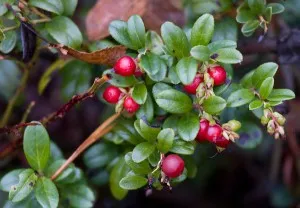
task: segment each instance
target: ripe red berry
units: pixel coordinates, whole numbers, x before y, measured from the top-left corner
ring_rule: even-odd
[[[163,159],[162,164],[162,170],[165,174],[167,176],[171,178],[175,178],[181,175],[184,169],[184,162],[182,158],[175,154],[170,154],[170,155]]]
[[[135,62],[133,58],[129,56],[123,56],[115,63],[114,67],[115,73],[120,75],[123,76],[128,76],[133,75],[136,69],[136,65]]]
[[[209,126],[207,130],[207,140],[214,143],[214,139],[215,140],[220,137],[222,136],[222,132],[223,130],[221,126],[217,124],[214,125],[210,126]]]
[[[126,109],[128,113],[133,113],[137,111],[139,109],[140,105],[134,101],[135,100],[131,97],[126,97],[124,101],[123,107]]]
[[[227,147],[231,142],[231,141],[226,139],[225,137],[221,136],[213,140],[213,142],[217,147],[226,148],[227,148]]]
[[[196,138],[198,142],[203,142],[207,140],[207,132],[209,125],[209,121],[205,119],[202,119],[200,122],[200,128],[199,130]]]
[[[198,74],[197,74],[194,79],[192,83],[188,85],[186,85],[184,86],[184,90],[188,93],[192,94],[196,94],[196,91],[199,85],[199,84],[203,82],[203,78]]]
[[[104,90],[103,97],[108,103],[112,103],[114,104],[118,102],[120,97],[122,93],[120,89],[117,87],[113,86],[109,86]]]
[[[215,67],[210,67],[208,70],[208,72],[211,78],[213,78],[214,82],[214,85],[217,86],[224,84],[226,80],[226,73],[225,69],[221,66],[213,66]]]

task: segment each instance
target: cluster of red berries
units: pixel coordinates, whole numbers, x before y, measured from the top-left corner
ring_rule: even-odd
[[[203,118],[200,122],[200,128],[196,138],[198,142],[203,142],[208,141],[214,144],[218,147],[225,148],[230,144],[230,140],[226,139],[223,135],[223,130],[221,126],[217,124],[211,125],[210,125],[208,120],[204,119]]]
[[[213,67],[209,67],[207,71],[210,76],[214,81],[214,86],[219,86],[224,84],[226,80],[226,70],[221,66],[211,66]],[[203,77],[199,74],[197,74],[194,79],[192,83],[184,86],[184,90],[188,93],[192,94],[196,94],[196,91],[199,85],[204,81]]]
[[[123,98],[123,96],[126,96],[124,100],[123,106],[125,110],[129,113],[133,113],[137,111],[139,109],[140,105],[137,103],[135,101],[130,95],[125,95],[118,87],[114,86],[110,85],[112,86],[109,86],[104,90],[103,97],[108,103],[115,104],[119,102],[119,100]],[[129,56],[122,56],[116,63],[113,68],[114,68],[116,74],[118,74],[122,76],[129,76],[134,75],[139,76],[141,75],[141,71],[137,69],[136,64],[134,59]]]

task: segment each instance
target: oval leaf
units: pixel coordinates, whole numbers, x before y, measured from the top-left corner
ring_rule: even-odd
[[[199,130],[199,117],[192,113],[188,113],[181,117],[177,125],[178,127],[178,132],[181,138],[186,141],[191,141],[195,139]]]
[[[135,85],[133,89],[132,96],[135,101],[139,104],[144,104],[147,98],[147,89],[144,83],[139,83]]]
[[[232,92],[228,98],[227,102],[227,106],[230,107],[238,107],[251,102],[255,97],[254,93],[249,89],[241,89],[234,92]]]
[[[174,139],[175,134],[172,128],[167,128],[162,130],[161,130],[157,137],[157,149],[162,153],[167,153],[172,147]]]
[[[276,102],[279,101],[290,100],[295,98],[295,93],[292,91],[288,89],[274,89],[270,94],[267,99],[267,100]]]
[[[270,77],[266,78],[263,82],[260,87],[259,92],[261,99],[265,99],[269,96],[272,91],[274,84],[274,79],[273,77]]]
[[[249,110],[254,110],[259,108],[262,107],[263,103],[262,101],[257,99],[257,100],[252,101],[249,105]]]
[[[152,171],[151,170],[148,162],[148,161],[145,160],[139,163],[135,163],[132,159],[132,152],[130,152],[126,154],[124,158],[125,158],[125,161],[128,166],[135,172],[133,173],[140,174],[147,174]]]
[[[123,178],[122,179],[119,184],[121,188],[125,189],[126,190],[135,190],[140,188],[146,185],[148,181],[146,178],[137,175],[133,175],[131,176],[127,176]]]
[[[194,46],[191,50],[190,52],[192,57],[200,61],[208,61],[210,57],[210,51],[208,47],[207,46],[199,45],[198,46]]]
[[[35,195],[37,200],[43,208],[56,208],[58,205],[59,200],[59,196],[58,191],[54,183],[49,179],[45,177],[42,177],[38,179],[35,190]]]
[[[139,49],[145,47],[145,27],[143,22],[140,16],[136,15],[134,15],[129,18],[127,23],[128,29],[128,33],[131,41],[135,46],[135,48]]]
[[[0,188],[2,191],[9,192],[11,188],[11,186],[16,185],[18,184],[19,180],[19,174],[25,170],[23,169],[17,169],[12,171],[11,171],[3,176],[0,182]]]
[[[219,114],[226,106],[226,101],[222,98],[218,96],[211,96],[203,102],[202,106],[203,106],[204,111],[210,114]]]
[[[179,78],[184,85],[186,85],[192,83],[196,75],[198,64],[196,60],[191,57],[184,57],[177,63],[176,67],[176,71]]]
[[[205,14],[200,17],[197,20],[194,24],[191,33],[191,42],[192,46],[201,45],[207,45],[210,41],[212,38],[214,30],[214,19],[212,15],[210,14]]]
[[[243,59],[243,57],[241,53],[237,50],[233,48],[220,48],[222,49],[218,49],[215,54],[216,54],[216,56],[215,60],[222,63],[231,64],[241,63]]]
[[[132,155],[132,159],[134,162],[139,163],[143,161],[149,157],[151,153],[155,150],[155,146],[151,143],[147,142],[145,142],[138,144],[133,150]]]
[[[190,142],[182,141],[184,140],[177,139],[176,141],[175,139],[172,147],[170,150],[170,152],[171,152],[184,155],[191,155],[193,154],[195,149],[194,145]]]
[[[257,88],[258,89],[261,85],[264,80],[269,77],[273,77],[276,74],[278,67],[277,63],[269,62],[261,65],[255,70],[253,75],[252,76],[252,82],[253,86]]]

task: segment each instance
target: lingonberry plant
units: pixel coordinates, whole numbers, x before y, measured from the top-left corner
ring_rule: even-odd
[[[113,66],[105,70],[101,77],[97,77],[91,87],[86,91],[73,97],[65,96],[71,100],[56,112],[37,121],[24,123],[3,130],[11,129],[10,133],[26,127],[23,136],[23,148],[29,168],[12,170],[2,177],[0,188],[4,191],[9,192],[6,207],[92,207],[95,200],[95,193],[87,184],[96,180],[99,185],[104,184],[108,179],[113,196],[118,199],[124,198],[128,191],[144,187],[161,190],[165,185],[169,188],[189,178],[194,178],[197,168],[192,157],[197,146],[209,143],[219,152],[226,150],[231,144],[238,143],[239,133],[245,132],[248,124],[247,120],[242,122],[228,115],[230,110],[246,106],[266,127],[267,132],[277,139],[285,137],[284,125],[285,117],[274,110],[274,107],[295,97],[294,93],[287,89],[274,89],[274,77],[279,66],[272,62],[263,63],[248,73],[240,80],[233,80],[232,64],[239,64],[244,60],[235,40],[223,38],[215,39],[215,17],[207,13],[200,16],[191,27],[185,31],[171,22],[166,22],[161,25],[160,35],[152,30],[146,31],[142,18],[137,15],[131,16],[127,22],[119,20],[112,21],[109,26],[110,35],[121,45],[90,52],[83,52],[76,50],[82,45],[82,36],[78,28],[67,16],[73,14],[77,1],[59,0],[55,1],[31,0],[28,2],[19,0],[19,5],[14,5],[14,1],[8,1],[0,7],[0,15],[12,19],[16,25],[1,29],[2,39],[0,50],[5,54],[9,54],[14,48],[17,41],[17,28],[21,27],[23,61],[33,64],[36,56],[35,39],[46,42],[51,49],[80,60],[58,60],[43,75],[39,84],[39,92],[42,93],[50,81],[50,74],[57,68],[63,68],[62,80],[70,80],[63,90],[67,95],[78,93],[77,82],[92,75],[88,71],[92,64],[103,64]],[[64,116],[69,109],[79,102],[96,94],[115,108],[115,113],[100,125],[78,148],[66,161],[60,150],[50,139],[46,129],[48,123]],[[260,25],[266,34],[272,15],[284,11],[281,4],[257,0],[249,0],[243,2],[237,9],[237,21],[244,24],[241,30],[245,36],[251,36]],[[82,158],[89,171],[97,172],[94,176],[86,177],[84,172],[73,164],[74,160],[87,149]],[[28,78],[28,67],[19,60],[18,64],[24,67],[24,84]],[[2,127],[6,125],[11,110],[7,110],[1,123]],[[45,10],[54,14],[51,18],[40,11]],[[104,141],[93,144],[102,137]],[[83,84],[79,88],[89,88]],[[42,24],[41,28],[33,25]],[[104,87],[102,93],[98,89]],[[49,42],[55,40],[58,44]]]

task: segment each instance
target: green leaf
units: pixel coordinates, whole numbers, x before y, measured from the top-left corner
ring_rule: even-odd
[[[142,174],[145,175],[149,173],[150,171],[151,173],[151,171],[148,161],[145,160],[139,163],[135,163],[132,159],[132,152],[128,152],[125,156],[125,161],[128,166],[134,171],[134,173],[138,174]]]
[[[60,15],[62,14],[64,10],[64,6],[61,0],[30,0],[29,3],[30,6],[36,7],[53,13]]]
[[[258,89],[266,78],[271,77],[272,77],[276,74],[278,67],[277,63],[269,62],[261,65],[257,68],[252,76],[252,80],[253,86],[257,88]]]
[[[74,165],[72,164],[73,165],[69,165],[54,181],[58,183],[62,183],[63,184],[68,183],[70,182],[70,178],[72,178],[72,177],[75,173]],[[66,161],[67,160],[61,159],[55,161],[47,167],[46,172],[45,170],[45,175],[50,178]]]
[[[140,49],[145,47],[145,27],[143,21],[140,16],[136,15],[132,15],[128,20],[127,24],[129,37],[131,41],[132,44],[135,45],[135,48]]]
[[[212,38],[214,30],[214,19],[212,15],[210,14],[205,14],[200,17],[197,20],[194,24],[191,33],[191,42],[192,46],[201,45],[207,45],[210,41]]]
[[[163,124],[163,128],[165,129],[166,128],[170,128],[174,130],[176,132],[178,131],[177,126],[178,128],[178,124],[180,117],[180,115],[172,115],[170,116],[166,119],[165,120]]]
[[[117,125],[114,127],[114,131],[121,139],[126,141],[134,145],[136,145],[143,141],[143,139],[135,129],[131,120],[127,120],[123,119],[124,120],[119,120]]]
[[[171,83],[174,84],[179,84],[180,82],[180,80],[177,74],[176,70],[176,66],[172,66],[174,67],[170,67],[169,70],[168,77]]]
[[[66,191],[64,194],[71,206],[69,207],[77,207],[91,208],[93,207],[95,200],[95,196],[93,192],[87,185],[83,184],[71,184],[63,187],[63,190],[67,190]]]
[[[65,100],[69,100],[73,96],[77,94],[83,93],[84,91],[88,90],[90,86],[90,82],[92,78],[91,73],[91,65],[85,62],[83,62],[78,60],[74,60],[69,62],[60,70],[60,74],[62,78],[62,87],[61,91],[63,99]]]
[[[261,100],[255,99],[257,100],[252,101],[249,105],[249,110],[251,110],[251,111],[262,107],[263,103]]]
[[[242,9],[244,10],[240,10],[237,14],[236,19],[236,21],[240,23],[244,23],[255,20],[256,17],[255,14],[248,9]]]
[[[68,17],[60,16],[56,16],[49,22],[45,23],[45,26],[50,35],[58,42],[73,48],[79,48],[81,45],[83,40],[82,35],[79,29],[75,23],[70,19]]]
[[[158,106],[160,107],[164,110],[168,112],[176,114],[179,113],[184,113],[189,112],[192,108],[192,102],[191,100],[186,94],[176,90],[172,89],[168,90],[165,90],[159,93],[155,96],[155,100]]]
[[[135,128],[140,135],[147,140],[151,142],[155,141],[161,129],[156,127],[152,127],[147,124],[141,119],[140,120],[136,120],[134,123]]]
[[[254,123],[247,122],[243,122],[242,128],[239,131],[240,138],[237,140],[236,140],[235,144],[240,147],[246,149],[253,149],[257,147],[262,142],[263,138],[263,136],[262,131],[260,127]]]
[[[152,93],[155,99],[156,99],[157,95],[161,92],[165,90],[173,89],[172,87],[164,83],[156,83],[153,87],[152,89]]]
[[[139,110],[137,111],[136,115],[138,119],[142,119],[141,118],[145,119],[149,122],[151,122],[153,120],[154,114],[154,108],[152,99],[150,94],[148,92],[147,95],[146,102],[142,105],[141,106]]]
[[[181,58],[185,57],[189,55],[189,51],[190,49],[188,40],[185,34],[182,30],[182,29],[170,22],[165,22],[161,27],[161,35],[164,42],[167,47],[168,50],[178,58]]]
[[[253,70],[251,71],[244,75],[244,76],[241,80],[241,82],[240,80],[242,86],[245,88],[251,88],[253,86],[252,81],[252,77],[255,71]]]
[[[170,152],[171,152],[184,155],[192,155],[194,152],[195,148],[193,144],[194,143],[184,141],[179,139],[176,140],[175,139],[172,147],[170,150]]]
[[[66,16],[72,16],[75,11],[76,8],[78,3],[78,0],[61,0],[63,5],[64,10],[63,13]]]
[[[188,113],[181,117],[177,125],[178,125],[178,132],[181,138],[186,141],[193,141],[196,137],[199,130],[199,118],[193,113]]]
[[[148,31],[146,34],[146,48],[150,50],[153,53],[158,55],[163,54],[163,42],[161,38],[156,32],[152,31]]]
[[[196,60],[194,58],[190,57],[184,57],[177,63],[176,67],[176,71],[179,78],[184,85],[186,85],[192,83],[196,75],[198,64]]]
[[[267,7],[265,11],[265,13],[266,21],[270,22],[272,18],[272,7]]]
[[[11,200],[13,202],[17,202],[21,201],[29,195],[34,188],[36,182],[38,178],[33,169],[26,169],[19,174],[19,182],[17,185],[13,185],[9,193],[9,200]]]
[[[228,18],[223,18],[219,21],[216,23],[214,31],[213,41],[224,40],[228,40],[237,41],[238,33],[238,26],[236,21],[235,20],[235,19],[227,17]]]
[[[208,61],[210,57],[210,51],[208,47],[207,46],[199,45],[198,46],[194,46],[191,50],[190,52],[192,57],[198,60],[199,61]]]
[[[266,6],[269,7],[273,8],[272,9],[272,14],[277,14],[282,13],[285,9],[283,5],[279,3],[270,3]]]
[[[146,178],[136,175],[132,175],[134,176],[127,176],[123,178],[122,179],[119,184],[121,188],[125,189],[126,190],[135,190],[140,188],[146,185],[148,181]]]
[[[266,3],[266,0],[248,0],[248,5],[252,12],[253,12],[257,14],[262,14],[264,11]]]
[[[249,89],[242,89],[232,92],[228,98],[227,103],[227,107],[238,107],[251,102],[255,97],[254,93]]]
[[[260,87],[259,92],[261,99],[265,99],[269,96],[272,91],[274,84],[274,79],[273,77],[270,77],[266,78],[263,82]]]
[[[109,32],[112,37],[118,42],[123,45],[131,49],[135,50],[139,49],[132,44],[128,31],[128,26],[126,22],[119,20],[115,20],[111,22],[109,26]]]
[[[155,146],[152,143],[148,142],[144,142],[139,144],[133,149],[132,156],[132,160],[137,163],[139,163],[143,161],[149,157],[151,153],[155,150]]]
[[[144,83],[137,83],[134,87],[133,89],[132,96],[135,101],[139,104],[144,104],[147,98],[147,89]]]
[[[51,162],[51,163],[56,160],[63,159],[64,157],[62,152],[60,148],[52,141],[50,141],[50,157],[48,163]]]
[[[124,198],[127,195],[128,191],[123,189],[119,186],[119,183],[122,178],[126,176],[129,171],[129,167],[125,162],[124,157],[121,157],[117,163],[116,163],[111,172],[109,181],[110,187],[112,194],[116,199],[120,200]]]
[[[19,174],[25,170],[23,169],[15,169],[17,170],[13,170],[9,172],[3,176],[0,182],[0,188],[2,191],[9,192],[11,188],[11,186],[16,185],[18,184],[19,180]]]
[[[146,55],[142,56],[139,66],[148,74],[153,81],[157,81],[157,82],[161,81],[165,78],[167,70],[167,66],[164,60],[159,57],[159,56],[152,53],[147,53]]]
[[[232,64],[241,63],[243,59],[243,58],[242,54],[237,50],[233,48],[221,48],[216,51],[217,56],[218,57],[214,59],[218,61],[219,62],[228,64]]]
[[[259,26],[260,22],[257,20],[250,20],[246,22],[243,26],[241,30],[243,34],[244,32],[244,34],[247,33],[253,33]]]
[[[103,75],[107,75],[111,77],[108,82],[112,85],[119,87],[130,87],[137,83],[138,82],[136,78],[133,76],[125,76],[125,77],[111,72],[110,70],[107,70],[103,72]]]
[[[4,33],[4,37],[2,41],[1,39],[0,47],[0,51],[5,54],[7,54],[11,52],[14,48],[17,42],[17,35],[16,31],[12,30],[13,31],[8,31]]]
[[[204,100],[203,104],[202,104],[204,111],[210,114],[219,114],[226,106],[226,101],[222,98],[218,96],[210,96],[208,99]]]
[[[148,162],[152,165],[150,166],[156,167],[158,163],[160,160],[160,152],[157,150],[155,150],[148,158]]]
[[[295,93],[292,91],[288,89],[274,89],[267,98],[267,100],[276,102],[279,101],[290,100],[295,98]]]
[[[41,173],[43,171],[47,164],[50,154],[50,141],[49,136],[46,129],[40,123],[36,122],[34,122],[38,125],[28,126],[27,126],[24,133],[24,137],[23,146],[25,155],[28,162],[31,167],[35,170]]]
[[[235,41],[229,40],[219,40],[211,43],[207,46],[208,48],[212,53],[215,52],[220,49],[225,48],[231,48],[235,49],[237,47],[237,43]]]
[[[59,200],[59,196],[58,191],[54,183],[49,179],[45,177],[42,177],[38,179],[35,190],[35,194],[36,198],[40,205],[44,208],[56,208],[58,205]]]
[[[167,153],[172,147],[174,139],[175,134],[174,130],[170,128],[166,128],[166,129],[161,130],[157,137],[157,149],[162,153]]]

